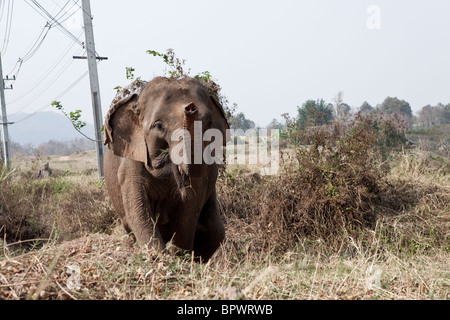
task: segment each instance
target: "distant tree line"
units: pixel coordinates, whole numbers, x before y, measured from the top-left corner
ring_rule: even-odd
[[[413,115],[411,108],[408,102],[395,98],[388,97],[382,104],[374,108],[365,102],[361,105],[358,111],[362,113],[378,113],[382,112],[386,114],[391,114],[395,113],[404,116],[410,123],[411,127],[426,129],[441,125],[450,124],[450,103],[446,105],[439,103],[435,106],[427,105],[422,108],[416,115]]]
[[[16,142],[11,142],[11,151],[13,156],[19,156],[52,155],[67,156],[78,152],[95,149],[95,144],[87,139],[82,138],[72,139],[73,140],[63,141],[51,140],[47,142],[43,143],[36,147],[31,144],[22,145]]]
[[[415,128],[428,129],[435,126],[450,124],[450,103],[446,105],[439,103],[436,106],[426,105],[414,116],[410,105],[407,101],[394,97],[386,97],[384,101],[374,107],[365,100],[360,107],[353,108],[343,101],[343,93],[339,92],[332,103],[327,103],[324,99],[310,100],[305,101],[301,106],[297,106],[297,113],[294,117],[290,117],[287,113],[281,115],[282,120],[274,119],[267,125],[267,128],[283,130],[295,124],[300,128],[325,125],[335,119],[344,120],[344,121],[356,113],[367,114],[371,113],[378,114],[382,114],[386,117],[392,116],[407,124],[409,128]],[[256,128],[255,122],[245,117],[243,112],[232,114],[229,119],[231,129],[241,129],[246,130]]]
[[[418,114],[417,119],[417,123],[420,128],[428,129],[434,126],[437,126],[445,124],[450,124],[450,103],[444,106],[442,103],[438,103],[435,107],[430,105],[424,106]]]
[[[380,104],[374,107],[365,100],[359,108],[352,108],[343,101],[343,93],[339,92],[332,103],[326,103],[324,99],[310,100],[305,101],[301,106],[297,106],[297,113],[293,118],[286,113],[282,115],[284,122],[274,119],[269,123],[268,128],[277,129],[283,129],[294,124],[300,128],[325,125],[335,119],[342,120],[350,119],[354,113],[369,114],[369,113],[382,114],[384,117],[395,116],[395,119],[400,119],[410,127],[428,129],[435,126],[450,124],[450,103],[446,105],[439,103],[435,106],[428,105],[423,107],[415,116],[413,113],[410,105],[407,101],[394,97],[388,97]]]

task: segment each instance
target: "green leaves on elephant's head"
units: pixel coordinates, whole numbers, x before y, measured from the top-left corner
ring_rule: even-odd
[[[167,49],[166,54],[161,53],[153,50],[147,50],[146,53],[151,55],[155,57],[161,57],[166,65],[170,68],[170,70],[166,70],[170,78],[178,79],[187,76],[189,76],[190,70],[184,71],[184,67],[186,60],[183,59],[181,60],[176,57],[174,50],[169,48]]]
[[[196,79],[206,87],[211,95],[216,99],[223,108],[225,112],[227,120],[231,120],[234,116],[235,110],[237,105],[230,106],[229,100],[221,93],[221,87],[213,78],[209,71],[204,71],[193,77]],[[146,53],[151,55],[155,57],[160,57],[170,70],[165,70],[169,74],[169,78],[175,79],[179,79],[185,77],[189,77],[190,69],[186,70],[184,69],[186,60],[177,58],[173,49],[167,49],[165,53],[161,53],[157,51],[153,50],[147,50]]]

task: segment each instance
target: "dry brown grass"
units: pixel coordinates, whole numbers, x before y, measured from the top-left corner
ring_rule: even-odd
[[[244,168],[229,169],[218,180],[219,205],[226,223],[226,240],[207,264],[197,264],[190,255],[177,256],[134,245],[121,233],[119,225],[112,213],[104,186],[96,181],[96,173],[70,170],[61,163],[60,175],[46,180],[35,180],[23,170],[15,172],[7,179],[1,179],[0,214],[2,241],[0,245],[0,299],[402,299],[448,299],[450,284],[450,233],[450,179],[445,167],[427,153],[408,150],[396,154],[382,165],[372,166],[372,160],[355,157],[351,166],[339,166],[356,153],[375,154],[375,149],[368,150],[361,141],[361,149],[344,148],[337,156],[331,152],[336,144],[322,144],[320,149],[306,148],[288,153],[296,157],[285,164],[283,173],[273,177],[262,177]],[[80,289],[69,289],[72,276],[67,270],[71,265],[80,269]],[[350,135],[346,145],[357,145]]]
[[[101,182],[97,181],[96,176],[86,165],[84,159],[80,161],[86,168],[78,172],[68,171],[73,160],[66,161],[66,166],[61,169],[53,169],[53,175],[49,178],[40,179],[36,178],[37,168],[49,159],[36,159],[28,163],[30,169],[26,170],[23,166],[13,171],[10,177],[1,183],[0,196],[0,236],[9,242],[19,242],[26,239],[29,245],[29,239],[42,239],[56,238],[61,241],[75,238],[91,232],[107,232],[113,224],[115,219],[104,189]]]
[[[250,299],[345,299],[448,299],[449,281],[448,268],[449,260],[448,253],[438,251],[432,255],[415,254],[405,259],[388,251],[381,255],[370,255],[355,243],[356,256],[350,257],[328,253],[321,243],[303,244],[281,255],[262,254],[250,251],[237,253],[246,257],[237,262],[233,242],[228,240],[208,264],[197,264],[189,256],[175,257],[132,246],[124,237],[101,234],[92,235],[58,245],[51,243],[40,249],[17,256],[8,256],[6,247],[1,262],[0,296],[4,299]],[[72,275],[67,271],[70,266],[80,267],[80,290],[69,289],[68,285]]]

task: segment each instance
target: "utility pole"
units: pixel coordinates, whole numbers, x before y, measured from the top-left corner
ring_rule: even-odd
[[[93,112],[96,143],[96,147],[98,167],[98,174],[100,179],[103,179],[104,175],[103,171],[104,149],[101,129],[103,125],[102,111],[101,107],[99,83],[97,65],[97,60],[94,40],[91,11],[90,4],[90,0],[82,0],[82,6],[84,19],[85,35],[85,43],[87,51],[87,57],[89,70]]]
[[[0,90],[1,108],[2,118],[1,116],[2,124],[2,128],[3,144],[2,148],[5,165],[5,167],[7,167],[10,161],[10,144],[8,130],[8,123],[6,110],[6,106],[4,90],[5,90],[5,85],[3,77],[3,71],[2,67],[1,52],[0,55]]]

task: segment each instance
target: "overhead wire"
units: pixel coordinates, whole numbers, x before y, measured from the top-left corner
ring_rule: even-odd
[[[36,0],[30,0],[34,5],[34,6],[27,0],[25,0],[26,3],[48,21],[43,31],[48,27],[47,31],[45,33],[41,32],[38,38],[28,52],[25,59],[19,59],[13,69],[13,70],[17,67],[16,75],[19,72],[23,62],[27,61],[38,51],[50,29],[55,26],[66,35],[74,42],[68,51],[72,48],[75,43],[81,45],[84,50],[86,45],[79,38],[74,35],[61,24],[66,21],[75,14],[78,10],[70,13],[70,10],[76,5],[84,11],[84,9],[79,4],[79,0],[73,0],[73,5],[65,11],[65,9],[70,2],[70,0],[62,7],[56,15],[51,14]],[[60,99],[71,90],[88,75],[89,71],[86,71],[51,101],[40,107],[20,120],[15,121],[15,123],[19,123],[33,116],[38,112],[43,110],[51,105],[51,102]],[[62,67],[54,78],[46,85],[44,89],[39,92],[38,96],[33,97],[33,101],[41,96],[44,91],[48,90],[55,81],[64,74],[73,61],[74,60],[70,60]],[[62,61],[63,57],[52,67],[48,71],[44,76],[42,80],[44,80],[56,67]],[[11,115],[14,115],[26,108],[30,104],[28,103],[23,105]],[[30,92],[36,88],[43,81],[41,81],[26,92]],[[15,101],[10,103],[11,104],[21,99],[20,98]],[[101,60],[96,63],[99,64]]]
[[[56,27],[70,38],[76,42],[80,45],[84,47],[84,43],[82,42],[78,39],[68,30],[54,17],[36,0],[31,0],[31,1],[35,6],[34,6],[27,1],[29,0],[25,0],[25,2],[42,16],[46,19],[50,19],[50,23],[56,26]],[[36,5],[37,8],[35,8]]]
[[[9,105],[12,105],[26,97],[30,95],[35,89],[43,84],[45,79],[49,77],[52,73],[64,59],[72,49],[75,44],[73,41],[64,51],[59,57],[57,61],[41,76],[37,82],[27,89],[25,94],[16,99],[9,102]],[[55,78],[59,78],[64,72],[58,71],[54,77]],[[40,91],[39,95],[34,97],[34,99],[39,97],[42,92],[47,90],[43,87]],[[75,54],[79,54],[84,49],[80,48]],[[70,57],[70,63],[74,62],[73,61],[72,57]],[[80,37],[83,31],[82,30],[79,35]],[[49,88],[49,85],[45,87]],[[19,72],[17,70],[16,74]],[[17,80],[17,75],[16,78]]]
[[[42,30],[38,36],[38,37],[29,50],[20,58],[18,60],[11,71],[7,73],[6,77],[14,78],[14,80],[17,80],[20,71],[23,63],[26,62],[32,58],[36,53],[39,49],[46,37],[50,29],[51,28],[46,25],[43,30]],[[48,27],[47,31],[45,33],[45,29]]]
[[[84,14],[89,15],[91,15],[79,4],[79,0],[73,0],[74,3],[82,10]],[[92,19],[92,16],[91,17]]]
[[[4,11],[4,7],[6,0],[2,0],[4,1],[0,1],[0,7],[1,5],[0,12],[0,20],[2,20]]]
[[[28,107],[32,102],[37,100],[39,98],[52,87],[52,86],[66,71],[71,65],[73,62],[73,60],[68,60],[62,67],[58,72],[45,86],[45,87],[40,90],[39,90],[38,94],[34,96],[25,103],[24,103],[14,111],[15,112],[10,115],[12,115],[16,114]],[[10,103],[10,105],[20,100],[20,98],[15,100],[15,101]],[[36,86],[32,88],[33,89],[37,88],[36,87]]]
[[[34,56],[41,46],[45,39],[51,27],[47,24],[40,32],[37,38],[28,51],[22,55],[22,57],[18,59],[16,63],[10,72],[5,75],[8,77],[17,80],[18,76],[19,73],[23,63],[28,61],[29,60]],[[47,30],[45,29],[48,28]]]
[[[7,76],[12,79],[17,80],[20,71],[23,63],[31,59],[37,52],[41,46],[51,28],[56,25],[61,25],[61,22],[55,20],[59,17],[65,17],[67,14],[70,18],[78,10],[68,15],[66,8],[69,4],[71,0],[68,0],[65,4],[54,17],[49,14],[47,15],[51,17],[51,23],[49,20],[39,34],[36,40],[28,51],[17,61],[12,70]],[[80,39],[82,32],[77,37],[73,36],[75,40],[66,52],[60,58],[44,75],[44,76],[23,95],[17,99],[9,103],[13,104],[29,95],[38,86],[44,81],[59,64],[67,53],[70,51],[74,44],[84,44]],[[44,92],[60,77],[73,61],[72,59],[69,64],[65,64],[61,70],[47,86],[41,90],[36,99]],[[16,113],[23,109],[28,105],[20,106]],[[68,9],[69,11],[75,6],[76,2]],[[44,9],[45,12],[49,12]],[[27,4],[31,4],[27,2]]]
[[[89,71],[84,72],[82,75],[57,96],[49,102],[43,105],[39,108],[30,114],[29,114],[23,118],[14,122],[16,124],[26,120],[34,115],[38,112],[43,110],[49,107],[53,101],[57,100],[61,98],[72,89],[88,75]]]
[[[15,124],[26,120],[35,115],[36,113],[41,111],[49,107],[50,107],[52,102],[57,100],[60,99],[71,90],[86,77],[89,73],[89,71],[86,71],[63,91],[49,102],[43,105],[36,110],[29,114],[23,118],[14,122]],[[98,62],[97,60],[97,65],[101,63],[100,59]]]
[[[54,16],[56,20],[57,19],[61,18],[68,12],[63,10],[66,9],[65,8],[70,2],[70,0],[68,0],[65,5],[61,8],[60,7],[60,11]],[[62,11],[65,11],[64,12],[62,16],[60,17],[58,17],[59,15]],[[57,6],[59,5],[55,2]]]
[[[46,25],[43,28],[39,34],[36,40],[28,51],[20,58],[18,60],[13,69],[7,76],[17,80],[19,71],[23,63],[31,59],[37,52],[43,43],[49,32],[52,27],[58,23],[60,24],[60,22],[54,23],[47,21]],[[70,2],[70,0],[68,0],[66,3],[59,11],[55,16],[53,20],[56,21],[57,17],[63,12],[64,13],[60,16],[63,17],[68,13],[64,10]],[[80,36],[76,37],[77,43],[83,43],[79,39]],[[17,66],[19,70],[15,71],[15,69]],[[73,4],[71,8],[75,7]],[[72,16],[74,13],[72,14],[68,16]],[[13,75],[14,71],[16,73]]]
[[[29,60],[34,56],[41,46],[48,34],[51,28],[51,25],[47,24],[43,29],[41,33],[36,41],[31,48],[21,59],[25,62]]]
[[[5,32],[5,34],[1,51],[0,51],[3,55],[5,54],[8,47],[10,36],[12,23],[13,11],[14,5],[14,1],[12,0],[8,0],[7,17]]]
[[[78,3],[74,2],[71,7],[66,10],[65,11],[63,15],[58,18],[61,24],[65,22],[69,19],[76,13],[79,11],[77,10],[72,10],[75,6]],[[70,2],[70,0],[67,1]],[[64,16],[68,15],[67,16],[67,17]],[[67,7],[67,4],[66,5]]]

